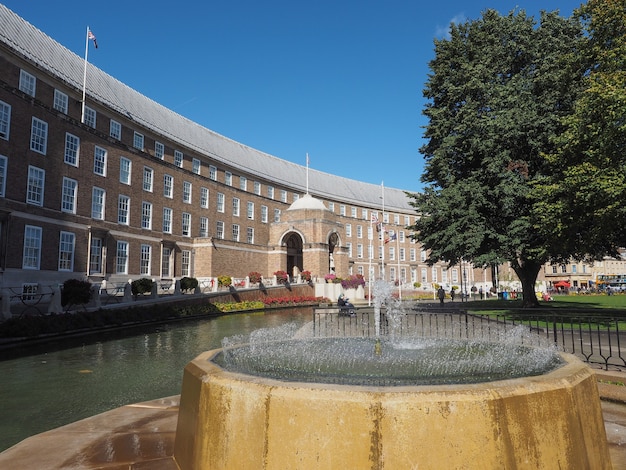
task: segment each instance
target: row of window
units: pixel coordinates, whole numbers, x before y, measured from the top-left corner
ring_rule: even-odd
[[[32,116],[30,150],[46,155],[47,150],[48,123]],[[66,132],[64,160],[67,164],[78,166],[80,147],[80,138]],[[11,108],[9,104],[0,101],[0,138],[9,139]],[[36,84],[36,77],[21,69],[19,83],[19,90],[31,96],[35,96]],[[106,150],[97,146],[94,153],[94,173],[106,176]],[[69,100],[67,94],[55,89],[53,104],[54,109],[67,114]],[[129,159],[122,157],[120,165],[120,181],[130,185],[131,163]],[[83,122],[91,127],[95,128],[97,115],[95,110],[85,106]],[[117,121],[110,119],[109,134],[114,139],[121,140],[122,126]],[[133,146],[141,151],[145,150],[145,140],[143,134],[134,131],[133,138]],[[152,191],[152,169],[145,167],[143,186],[146,191]],[[378,213],[361,207],[361,219],[378,222]],[[164,195],[170,198],[173,190],[173,178],[166,174],[164,184]],[[163,160],[165,156],[165,144],[155,141],[154,154],[156,158]],[[410,216],[395,213],[393,217],[393,223],[399,225],[402,216],[406,227],[410,224]],[[176,166],[182,167],[184,157],[182,151],[174,150],[174,162]],[[199,175],[202,173],[200,160],[192,157],[192,172]],[[185,182],[184,195],[185,202],[191,203],[191,183]],[[217,167],[209,165],[208,179],[217,181]],[[224,184],[233,186],[233,174],[228,171],[224,171]],[[275,188],[269,184],[266,188],[266,198],[275,199]],[[244,191],[248,190],[247,185],[248,181],[246,177],[239,176],[239,188]],[[253,181],[253,190],[255,194],[261,195],[261,183]],[[287,203],[288,192],[280,189],[280,201]],[[346,216],[347,205],[339,204],[339,215]],[[390,214],[387,212],[383,212],[382,223],[390,223]],[[358,207],[350,207],[352,218],[358,218]],[[329,210],[335,213],[335,202],[328,202]],[[298,200],[299,194],[293,193],[293,201]]]

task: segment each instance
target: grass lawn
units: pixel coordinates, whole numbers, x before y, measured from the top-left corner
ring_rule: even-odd
[[[615,310],[611,314],[619,312],[626,315],[626,294],[619,294],[608,296],[604,294],[596,295],[555,295],[552,302],[539,301],[540,308],[551,310],[589,310],[598,309]],[[521,300],[509,300],[490,299],[486,300],[477,300],[466,302],[466,309],[476,312],[497,310],[503,312],[520,309],[522,304]]]

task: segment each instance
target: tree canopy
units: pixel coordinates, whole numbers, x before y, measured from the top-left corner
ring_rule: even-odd
[[[429,101],[423,112],[429,120],[425,130],[426,143],[421,149],[426,161],[422,181],[426,185],[422,193],[410,194],[411,202],[420,216],[412,228],[416,237],[429,252],[428,263],[444,260],[453,265],[465,259],[483,267],[509,261],[522,283],[525,305],[537,305],[534,286],[540,267],[551,257],[552,239],[536,229],[540,220],[532,205],[533,184],[551,171],[550,164],[543,154],[556,152],[555,138],[565,129],[564,118],[571,115],[582,78],[577,61],[584,41],[580,22],[573,18],[562,18],[555,12],[542,12],[539,22],[519,10],[502,16],[494,10],[486,10],[480,19],[450,26],[450,38],[435,40],[435,56],[429,65],[431,71],[423,93]]]
[[[541,215],[538,228],[545,237],[552,237],[560,248],[563,257],[600,259],[606,255],[617,255],[617,248],[626,246],[626,0],[590,0],[577,11],[577,15],[585,27],[587,40],[581,56],[584,68],[584,88],[577,101],[573,113],[563,118],[564,131],[555,137],[555,148],[546,151],[546,160],[552,170],[538,183],[534,196],[535,204]]]

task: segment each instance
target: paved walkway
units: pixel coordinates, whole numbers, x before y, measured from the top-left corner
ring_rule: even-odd
[[[125,406],[28,438],[0,454],[0,468],[52,470],[179,470],[172,457],[178,412],[179,395],[158,400]],[[626,373],[597,371],[609,448],[614,470],[626,470]]]

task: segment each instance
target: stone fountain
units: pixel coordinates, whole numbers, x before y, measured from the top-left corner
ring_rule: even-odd
[[[250,337],[227,340],[222,349],[205,352],[186,365],[184,373],[174,454],[179,469],[352,469],[459,468],[468,469],[507,468],[516,469],[611,468],[596,380],[590,368],[573,356],[511,342],[456,341],[403,337],[337,338],[309,338],[304,331],[283,331],[262,331]],[[387,306],[387,315],[403,315],[399,306],[387,298],[371,316],[381,315],[382,304]]]

